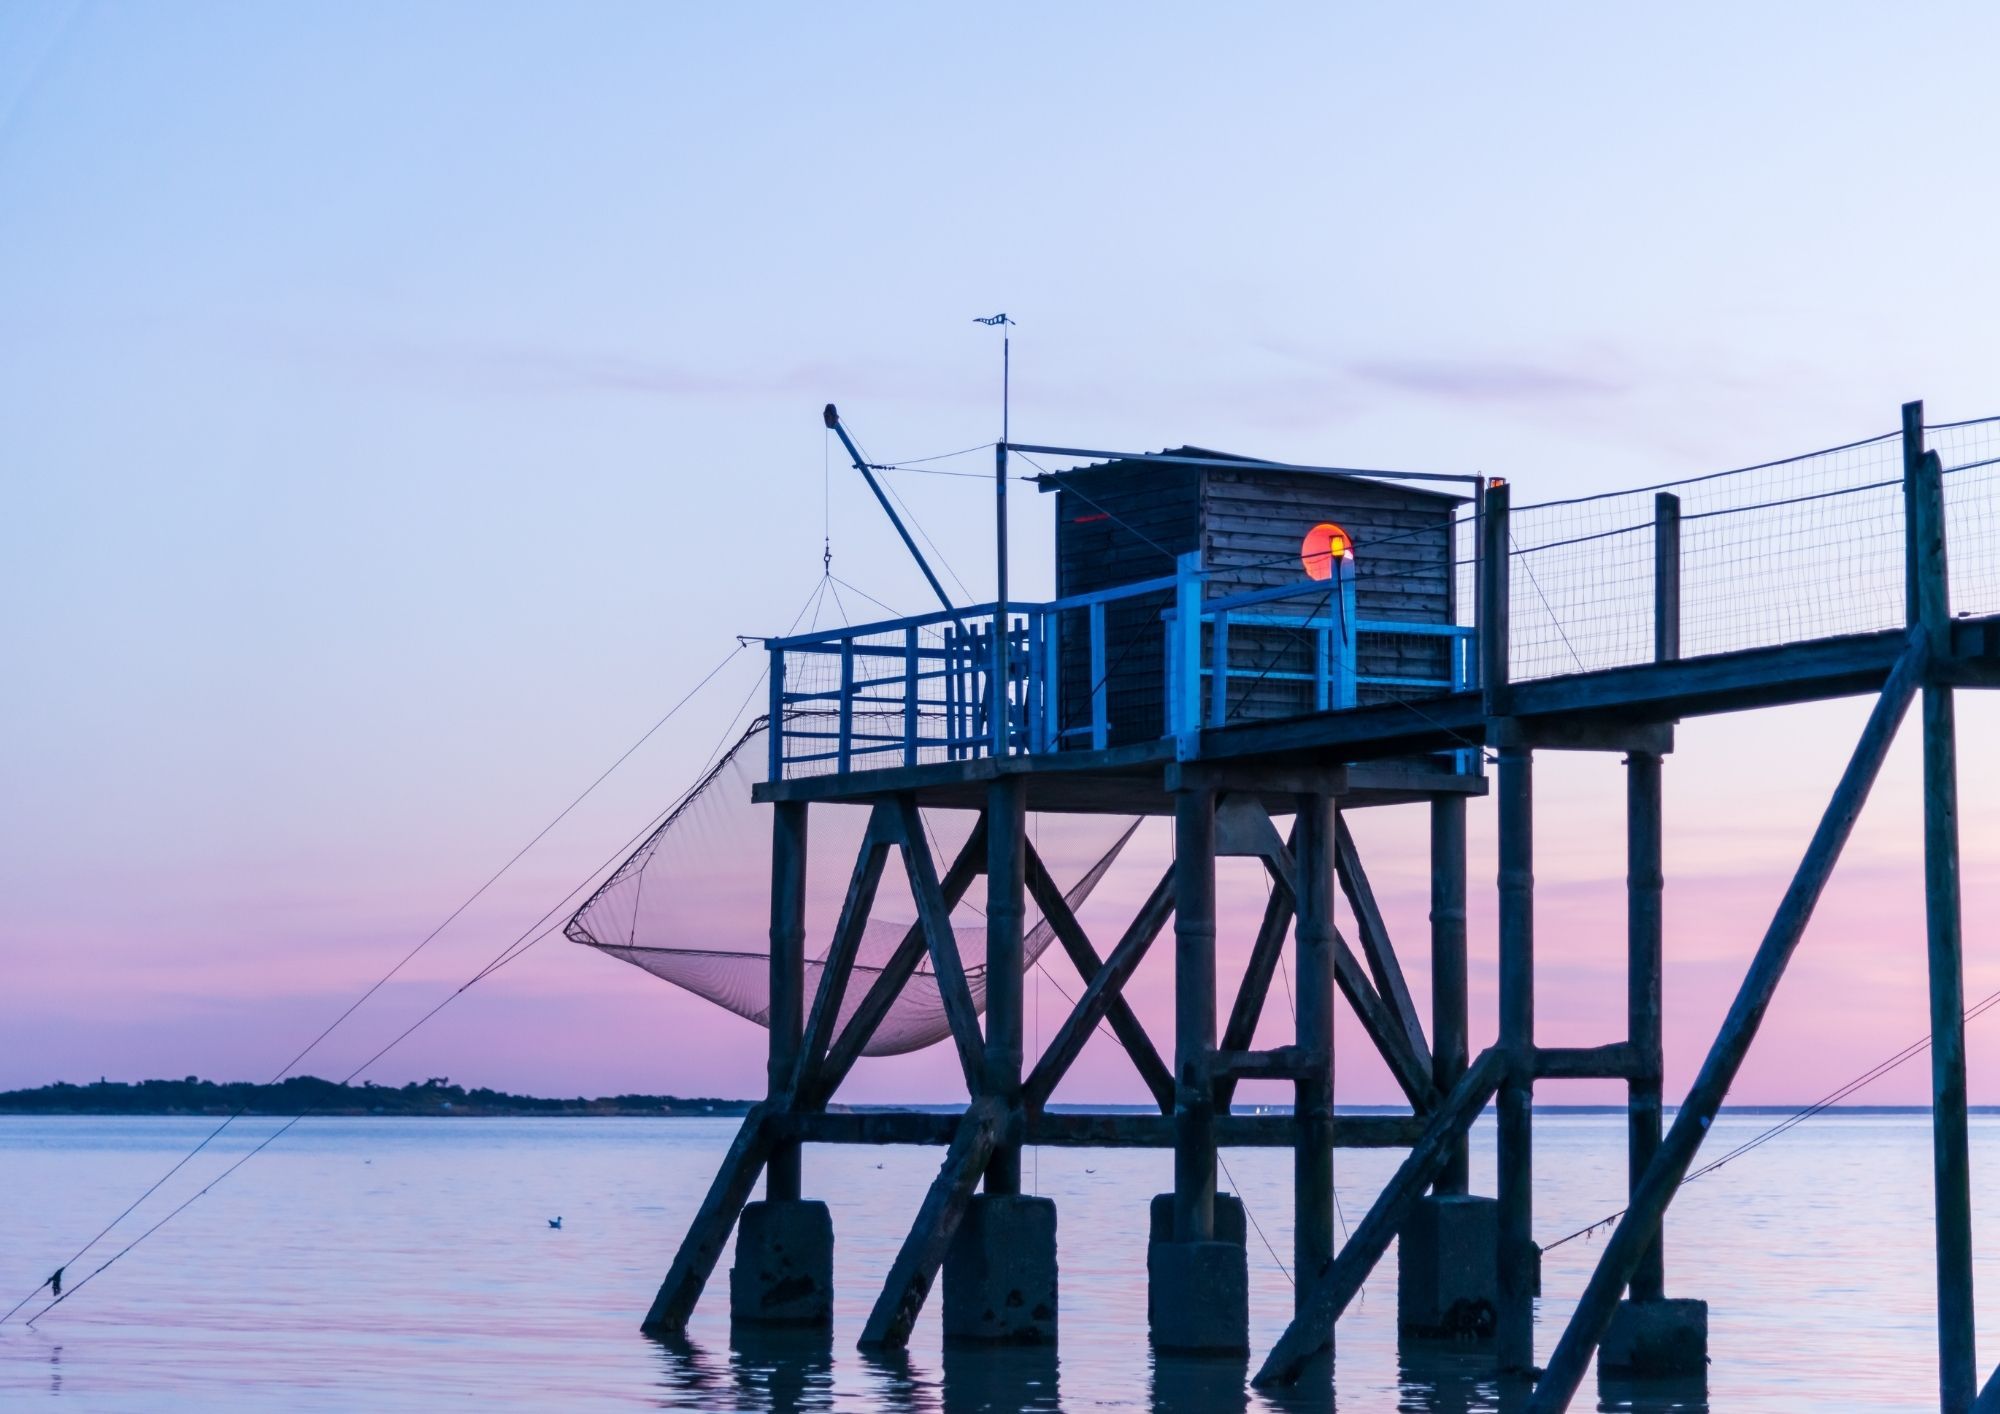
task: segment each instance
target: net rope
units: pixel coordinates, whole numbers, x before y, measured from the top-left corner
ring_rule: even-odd
[[[769,857],[770,807],[752,802],[752,788],[765,774],[769,745],[767,723],[760,718],[568,921],[564,930],[570,940],[626,962],[761,1026],[769,1026],[768,870],[745,865]],[[815,803],[806,866],[807,937],[828,940],[804,962],[806,996],[816,995],[840,906],[870,818],[867,805]],[[1140,823],[1119,817],[1061,815],[1038,820],[1038,850],[1073,913],[1082,908]],[[845,1025],[918,917],[905,877],[893,860],[884,872],[836,1022]],[[904,985],[861,1054],[879,1056],[919,1051],[951,1035],[937,980],[927,956]],[[971,902],[961,902],[952,926],[974,1005],[983,1012],[987,987],[984,923]],[[941,873],[969,837],[975,813],[963,810],[921,811]],[[1023,968],[1033,968],[1055,937],[1053,926],[1029,902]]]

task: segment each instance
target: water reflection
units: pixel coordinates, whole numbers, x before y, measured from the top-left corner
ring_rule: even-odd
[[[1398,1343],[1398,1410],[1406,1414],[1468,1414],[1516,1407],[1520,1401],[1509,1397],[1516,1382],[1509,1382],[1505,1391],[1495,1373],[1495,1356],[1491,1342],[1424,1342],[1405,1338]]]
[[[1608,1376],[1600,1377],[1598,1410],[1621,1414],[1708,1414],[1709,1404],[1706,1375],[1705,1373],[1674,1379],[1658,1378],[1638,1381]]]
[[[943,1406],[947,1414],[972,1414],[976,1411],[1059,1411],[1059,1360],[1055,1344],[1015,1345],[985,1345],[948,1341],[943,1348]]]
[[[1155,1351],[1151,1353],[1151,1410],[1156,1414],[1235,1414],[1249,1407],[1247,1356],[1207,1355],[1178,1355]]]
[[[833,1409],[833,1359],[830,1327],[741,1327],[734,1328],[726,1363],[685,1337],[662,1337],[657,1340],[666,1362],[664,1408],[747,1409],[782,1414]]]

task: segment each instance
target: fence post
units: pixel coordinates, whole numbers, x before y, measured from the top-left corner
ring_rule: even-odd
[[[770,661],[768,677],[769,691],[767,711],[768,737],[768,780],[775,782],[783,778],[784,754],[783,746],[784,652],[776,643],[767,645]]]
[[[1935,1233],[1941,1407],[1947,1411],[1969,1410],[1978,1391],[1974,1330],[1973,1287],[1956,774],[1955,713],[1952,688],[1939,680],[1933,667],[1922,688],[1925,887],[1932,1046]],[[1930,641],[1932,665],[1950,654],[1950,623],[1941,461],[1924,447],[1923,405],[1919,400],[1902,406],[1906,540],[1907,613],[1910,624],[1922,627]]]
[[[1105,663],[1106,656],[1105,607],[1102,601],[1093,601],[1088,608],[1089,665],[1091,708],[1091,745],[1093,750],[1105,750],[1108,744],[1108,687]]]
[[[1177,556],[1176,608],[1169,644],[1171,698],[1170,726],[1176,741],[1176,759],[1190,760],[1198,753],[1201,705],[1200,659],[1202,591],[1201,556],[1198,550]]]
[[[1340,670],[1337,685],[1336,705],[1341,708],[1352,708],[1358,704],[1358,635],[1356,627],[1355,563],[1350,549],[1337,563],[1336,569],[1340,608],[1340,621],[1337,626],[1340,645]]]
[[[838,706],[837,769],[843,774],[849,771],[851,764],[854,677],[853,664],[853,640],[851,636],[841,640],[839,702]]]
[[[1654,657],[1656,662],[1677,661],[1680,657],[1681,602],[1680,501],[1674,493],[1660,492],[1655,497],[1654,580]]]
[[[917,762],[919,675],[919,631],[913,627],[905,630],[905,650],[906,658],[904,678],[905,701],[904,722],[904,761],[906,766],[914,766]]]
[[[1482,540],[1479,557],[1484,584],[1480,599],[1478,672],[1486,716],[1504,716],[1507,705],[1509,630],[1509,486],[1497,479],[1485,492],[1482,519]]]
[[[1229,641],[1228,609],[1217,610],[1211,641],[1210,724],[1217,726],[1225,725],[1228,717],[1227,702],[1228,689]]]

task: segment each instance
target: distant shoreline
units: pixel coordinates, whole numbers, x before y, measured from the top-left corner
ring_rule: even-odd
[[[190,1077],[179,1081],[60,1083],[34,1089],[0,1092],[0,1117],[220,1117],[294,1118],[308,1112],[316,1116],[358,1118],[741,1118],[757,1102],[746,1099],[631,1094],[597,1097],[549,1098],[458,1086],[441,1077],[399,1087],[347,1085],[303,1075],[269,1086],[244,1082],[220,1083]],[[834,1105],[833,1111],[955,1113],[963,1104],[917,1103]],[[1924,1105],[1838,1105],[1824,1112],[1850,1116],[1922,1116],[1930,1112]],[[1537,1105],[1536,1112],[1549,1115],[1623,1115],[1623,1105],[1607,1104]],[[1139,1104],[1057,1104],[1049,1106],[1050,1112],[1156,1113],[1152,1106]],[[1797,1114],[1808,1105],[1724,1105],[1723,1115],[1778,1116]],[[1400,1105],[1341,1105],[1346,1114],[1408,1114]],[[2000,1105],[1971,1105],[1972,1115],[2000,1115]],[[1266,1110],[1282,1113],[1290,1107],[1270,1104]]]

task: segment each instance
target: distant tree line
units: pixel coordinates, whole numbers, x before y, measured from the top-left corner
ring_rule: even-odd
[[[273,1085],[211,1081],[189,1076],[181,1080],[152,1079],[134,1083],[99,1081],[81,1085],[58,1083],[37,1088],[0,1092],[0,1114],[178,1114],[221,1115],[237,1112],[295,1115],[307,1110],[330,1115],[634,1115],[657,1116],[741,1115],[748,1110],[750,1101],[634,1094],[599,1097],[551,1098],[512,1094],[483,1087],[467,1089],[439,1076],[393,1088],[369,1082],[354,1086],[310,1076],[293,1076]]]

